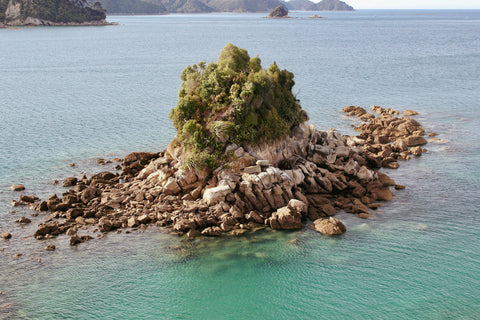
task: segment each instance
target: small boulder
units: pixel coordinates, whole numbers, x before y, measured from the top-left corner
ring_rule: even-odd
[[[97,190],[97,188],[93,187],[88,187],[81,192],[80,198],[83,203],[86,204],[95,197]]]
[[[363,219],[367,219],[371,216],[367,213],[359,213],[358,216],[359,218]]]
[[[403,113],[404,113],[405,116],[413,116],[418,115],[418,112],[412,110],[406,109],[405,109]]]
[[[157,153],[145,152],[134,152],[132,153],[127,155],[123,160],[123,164],[124,166],[129,165],[134,162],[138,161],[144,165],[150,160],[156,158],[160,157]]]
[[[18,219],[17,222],[22,224],[26,224],[31,223],[31,220],[29,218],[25,217],[22,217]]]
[[[314,226],[315,230],[325,235],[338,235],[343,233],[346,232],[346,228],[344,224],[339,220],[335,218],[331,217],[328,219],[318,219],[314,221]]]
[[[70,245],[74,246],[76,245],[87,241],[93,239],[93,237],[86,235],[82,236],[74,235],[70,237]]]
[[[69,177],[65,179],[62,184],[63,187],[75,186],[77,184],[78,180],[76,177]]]
[[[45,250],[50,251],[54,251],[56,250],[56,246],[54,245],[47,245],[45,248]]]
[[[417,147],[412,147],[410,150],[410,152],[412,155],[417,156],[417,157],[422,155],[423,151],[421,147],[419,146],[415,146]]]
[[[3,232],[0,236],[2,238],[6,240],[12,238],[12,234],[9,232]]]
[[[19,202],[22,203],[33,203],[38,200],[39,200],[39,198],[34,196],[21,195],[19,199]]]
[[[11,190],[16,191],[21,191],[25,190],[25,186],[22,184],[16,184],[18,185],[13,185],[9,188],[11,188]]]
[[[427,144],[427,140],[424,138],[420,136],[410,136],[405,139],[405,141],[408,147],[423,145]]]
[[[127,221],[127,223],[128,227],[133,228],[133,227],[137,227],[139,224],[137,218],[134,216],[130,218]]]
[[[34,234],[35,238],[39,237],[44,236],[48,234],[55,236],[59,235],[60,233],[59,226],[57,222],[47,222],[49,223],[41,224],[40,224],[37,230]]]

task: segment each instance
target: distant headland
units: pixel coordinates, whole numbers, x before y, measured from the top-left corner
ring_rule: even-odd
[[[107,25],[106,14],[116,14],[139,15],[144,14],[159,15],[173,13],[200,13],[223,12],[251,13],[258,12],[270,12],[276,8],[283,7],[287,10],[316,11],[352,11],[355,9],[342,1],[336,0],[323,0],[317,3],[307,0],[292,0],[288,1],[276,0],[260,0],[256,1],[242,0],[235,1],[227,0],[105,0],[99,0],[91,4],[84,0],[33,0],[29,1],[19,0],[0,0],[0,27],[25,26],[55,26],[78,25]]]
[[[293,0],[289,1],[275,0],[258,0],[254,1],[244,0],[174,0],[152,0],[148,1],[144,0],[98,0],[106,10],[108,14],[157,14],[180,13],[200,13],[223,12],[251,13],[258,12],[269,12],[278,6],[282,5],[289,10],[316,11],[351,11],[355,9],[340,0],[323,0],[317,3],[307,0]]]
[[[0,27],[21,26],[54,26],[77,25],[107,25],[106,18],[106,12],[100,3],[96,1],[92,6],[85,0],[34,0],[30,1],[16,0],[0,0]]]

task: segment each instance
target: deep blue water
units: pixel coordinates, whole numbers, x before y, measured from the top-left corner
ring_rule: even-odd
[[[354,12],[319,12],[325,19],[263,20],[264,14],[226,14],[108,17],[119,26],[0,29],[0,231],[9,230],[14,236],[12,241],[0,241],[0,319],[350,319],[480,319],[480,220],[479,216],[480,150],[480,11],[415,11],[361,10]],[[115,234],[71,248],[64,237],[48,242],[58,246],[54,253],[44,251],[45,243],[30,238],[34,225],[19,227],[12,221],[31,212],[10,207],[10,201],[19,195],[9,190],[10,185],[21,182],[27,186],[26,192],[46,197],[63,189],[51,185],[52,180],[106,169],[95,164],[98,157],[109,158],[140,150],[161,151],[175,134],[167,115],[176,102],[182,68],[202,60],[213,61],[228,41],[248,50],[251,56],[259,55],[265,68],[274,61],[295,74],[295,93],[310,116],[310,122],[322,129],[335,128],[351,134],[351,123],[340,111],[345,105],[378,106],[419,111],[418,120],[447,143],[429,143],[427,154],[402,164],[400,169],[385,171],[407,188],[364,221],[343,212],[338,216],[348,227],[348,233],[331,239],[307,229],[296,232],[266,232],[245,237],[186,241],[151,227],[146,233]],[[292,12],[291,16],[308,17],[314,13]],[[25,253],[18,259],[11,257],[17,253]]]

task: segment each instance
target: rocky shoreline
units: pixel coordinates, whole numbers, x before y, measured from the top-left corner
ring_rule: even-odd
[[[392,200],[394,196],[391,188],[404,189],[385,174],[376,170],[382,167],[397,169],[399,160],[407,160],[412,156],[419,156],[425,151],[421,146],[427,143],[424,128],[415,120],[407,116],[400,116],[398,111],[374,106],[371,113],[360,107],[350,106],[343,109],[348,115],[357,117],[363,122],[354,129],[360,133],[356,136],[343,136],[335,130],[321,131],[310,125],[303,124],[294,128],[292,136],[253,147],[241,147],[234,144],[228,146],[226,151],[232,160],[213,171],[184,169],[181,165],[179,151],[171,148],[158,153],[142,152],[131,153],[121,160],[121,173],[103,172],[90,176],[65,178],[62,185],[67,189],[61,196],[55,195],[44,201],[34,196],[22,195],[12,202],[13,206],[26,205],[30,208],[46,215],[43,223],[39,225],[33,236],[39,240],[53,238],[61,234],[69,235],[71,246],[114,231],[144,229],[153,224],[165,227],[175,233],[189,237],[235,235],[266,228],[288,230],[301,229],[306,225],[325,235],[341,234],[347,230],[342,222],[333,217],[340,209],[366,219],[384,201]],[[28,217],[20,217],[17,223],[31,223]],[[3,239],[12,238],[10,232],[3,232]],[[11,188],[22,192],[24,186],[16,185]],[[415,112],[406,110],[405,114],[415,116]],[[54,250],[55,246],[47,246],[46,250]]]

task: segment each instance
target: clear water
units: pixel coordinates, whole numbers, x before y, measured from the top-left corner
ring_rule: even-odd
[[[480,147],[478,130],[480,123],[480,11],[360,11],[344,13],[318,13],[327,19],[266,20],[262,14],[227,14],[109,17],[120,26],[0,29],[0,231],[9,230],[14,236],[11,241],[0,240],[0,319],[408,319],[480,319],[480,200],[478,196]],[[28,237],[42,217],[33,218],[33,225],[17,226],[12,220],[31,212],[9,206],[18,195],[8,189],[14,183],[25,183],[28,192],[45,197],[63,188],[51,186],[52,179],[104,170],[94,160],[124,155],[131,151],[163,149],[175,134],[167,115],[176,102],[182,68],[202,60],[213,61],[228,41],[247,49],[251,56],[260,55],[265,68],[275,60],[282,67],[295,73],[295,92],[310,116],[312,123],[323,129],[334,127],[350,134],[352,125],[339,110],[350,103],[367,107],[373,104],[400,109],[415,109],[428,130],[438,132],[449,143],[426,145],[430,152],[401,166],[399,170],[387,172],[407,188],[364,221],[345,213],[338,214],[348,227],[348,233],[331,239],[307,229],[297,232],[263,232],[244,237],[188,241],[151,227],[146,233],[115,234],[71,248],[66,237],[43,243]],[[46,243],[58,246],[54,253],[44,251]],[[295,12],[294,16],[307,17],[314,13]]]

